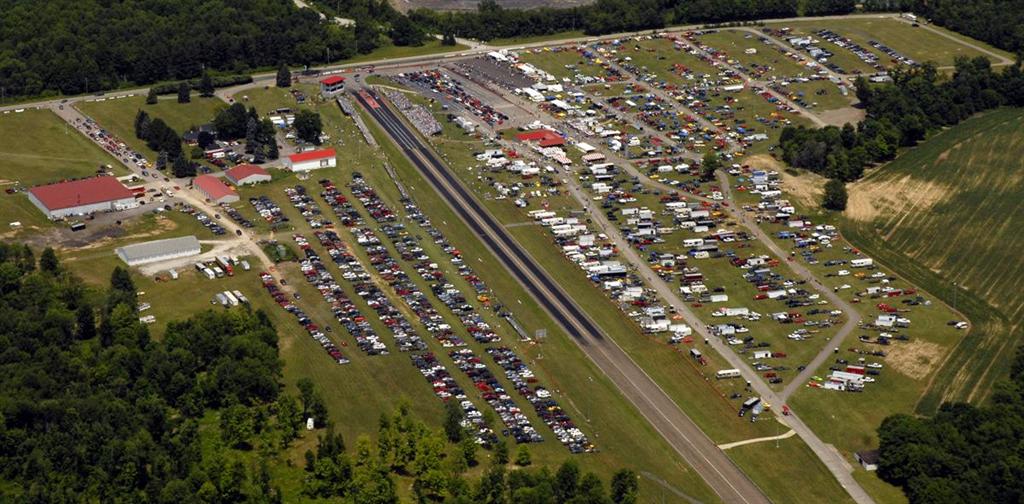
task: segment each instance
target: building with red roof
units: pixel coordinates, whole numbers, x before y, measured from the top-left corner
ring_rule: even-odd
[[[193,184],[196,189],[214,204],[231,203],[239,201],[239,197],[236,191],[218,178],[212,175],[200,175],[194,179]]]
[[[91,178],[62,182],[31,188],[28,192],[29,200],[51,219],[59,219],[67,216],[92,214],[98,212],[117,211],[137,207],[138,204],[132,192],[113,176],[100,176]]]
[[[565,144],[565,139],[560,135],[553,131],[545,129],[540,129],[517,134],[517,140],[524,142],[535,142],[541,147],[546,147],[561,146]]]
[[[237,186],[270,181],[272,177],[266,170],[258,166],[250,164],[242,164],[226,171],[225,174],[227,179]]]
[[[298,153],[290,155],[285,158],[285,165],[289,170],[297,172],[308,171],[324,168],[331,168],[337,166],[336,153],[335,149],[329,148]]]
[[[329,96],[342,92],[344,89],[344,83],[346,79],[342,76],[338,75],[333,75],[320,80],[320,90],[322,95]]]

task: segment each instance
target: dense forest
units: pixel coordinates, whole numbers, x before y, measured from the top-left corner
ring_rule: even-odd
[[[867,165],[892,159],[899,148],[913,146],[939,128],[954,125],[976,113],[1003,105],[1024,106],[1024,74],[1020,64],[1012,65],[1001,72],[993,71],[990,61],[982,56],[972,59],[958,58],[952,78],[943,78],[934,65],[929,63],[919,67],[894,69],[891,73],[894,82],[883,84],[870,84],[862,77],[856,81],[857,96],[867,110],[867,118],[855,127],[849,124],[840,129],[834,126],[818,129],[802,127],[786,127],[780,137],[783,159],[791,165],[845,181],[852,181],[861,177]]]
[[[879,428],[880,450],[879,477],[902,488],[912,504],[949,504],[978,502],[1005,503],[1024,501],[1024,409],[1024,351],[1018,349],[1009,380],[999,385],[989,403],[980,407],[967,404],[945,404],[933,418],[919,418],[906,415],[897,415],[887,418]]]
[[[149,0],[142,2],[86,0],[56,0],[44,2],[29,0],[0,0],[0,82],[7,97],[55,92],[70,94],[113,88],[123,84],[147,84],[159,81],[198,78],[204,70],[235,73],[258,68],[274,67],[283,61],[298,65],[325,61],[329,50],[332,61],[352,57],[358,50],[355,30],[320,21],[318,15],[310,9],[299,9],[289,0]],[[379,33],[373,32],[371,43],[364,44],[365,53],[378,46]]]
[[[38,258],[28,246],[0,243],[0,502],[50,503],[83,502],[222,503],[278,503],[286,499],[271,476],[275,472],[303,481],[299,490],[306,496],[356,504],[398,503],[401,483],[421,502],[575,504],[634,504],[638,497],[638,478],[631,470],[620,470],[608,484],[592,473],[584,473],[570,458],[553,472],[546,467],[534,468],[529,448],[521,445],[513,454],[503,438],[485,456],[467,429],[461,406],[449,401],[441,428],[432,428],[410,416],[406,403],[380,418],[376,442],[363,434],[350,451],[330,421],[322,393],[309,378],[298,379],[296,396],[283,392],[276,330],[264,312],[245,309],[206,311],[168,325],[162,341],[153,340],[138,318],[136,288],[128,271],[116,267],[107,290],[86,286],[63,267],[52,249],[45,249]],[[305,452],[305,471],[284,461],[309,417],[320,430],[315,449]],[[488,459],[486,466],[467,474]]]
[[[183,502],[202,492],[268,502],[275,493],[268,485],[247,485],[251,468],[204,458],[199,436],[199,421],[209,409],[232,408],[254,418],[260,410],[265,425],[267,407],[279,399],[281,365],[277,354],[277,333],[264,313],[227,312],[198,314],[186,321],[169,324],[164,341],[151,341],[147,328],[138,321],[136,291],[128,272],[119,268],[113,272],[109,290],[99,295],[64,270],[51,249],[45,250],[37,261],[29,247],[0,243],[0,475],[8,484],[0,485],[0,500],[7,502],[124,502],[128,501]]]

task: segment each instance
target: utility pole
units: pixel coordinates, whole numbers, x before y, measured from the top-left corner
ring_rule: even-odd
[[[957,300],[957,284],[954,280],[954,282],[952,282],[953,292],[953,305],[954,311],[956,310]]]

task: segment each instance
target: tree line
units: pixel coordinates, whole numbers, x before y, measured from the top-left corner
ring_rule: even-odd
[[[926,63],[918,67],[904,67],[891,70],[892,82],[881,84],[870,83],[862,76],[855,83],[857,96],[867,111],[867,118],[856,126],[847,124],[840,128],[832,126],[816,129],[801,127],[786,127],[779,138],[783,159],[791,165],[847,182],[859,179],[868,165],[893,159],[900,148],[913,146],[940,128],[954,125],[976,113],[1001,106],[1024,106],[1024,73],[1019,63],[998,72],[993,71],[990,61],[982,56],[971,59],[957,58],[952,77],[944,78],[933,63]]]
[[[1024,438],[1024,352],[1019,348],[1013,362],[1009,380],[997,385],[990,401],[981,407],[968,404],[944,404],[936,415],[930,418],[920,418],[908,415],[896,415],[886,418],[879,428],[880,452],[878,475],[887,482],[902,488],[912,504],[987,502],[1021,502],[1024,498],[1024,450],[1020,441]]]
[[[394,413],[381,415],[376,444],[366,435],[358,437],[354,449],[348,450],[342,436],[329,428],[319,439],[316,451],[306,451],[306,476],[302,489],[304,495],[314,498],[344,498],[346,502],[369,503],[397,503],[396,477],[413,478],[412,489],[417,502],[512,504],[633,504],[637,502],[639,491],[638,477],[632,470],[616,471],[609,485],[593,473],[581,471],[575,460],[569,458],[553,473],[547,468],[533,469],[529,447],[520,445],[513,461],[505,441],[501,440],[494,446],[490,461],[477,478],[466,476],[470,469],[481,464],[477,440],[463,428],[461,409],[453,398],[447,402],[444,429],[435,431],[410,415],[408,404],[400,404]],[[517,465],[517,470],[509,471],[509,464]]]

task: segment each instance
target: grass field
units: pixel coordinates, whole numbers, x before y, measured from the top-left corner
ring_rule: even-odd
[[[524,37],[502,38],[493,39],[486,42],[490,45],[499,46],[508,46],[534,43],[575,38],[582,38],[587,35],[581,30],[571,31],[562,32],[546,35]]]
[[[1024,166],[1020,156],[1024,143],[1020,130],[1024,122],[1024,111],[1005,109],[988,113],[939,134],[851,187],[852,196],[844,229],[851,240],[884,259],[917,284],[938,295],[964,313],[974,324],[970,338],[965,339],[945,364],[923,406],[933,410],[940,400],[982,400],[990,393],[993,382],[1006,376],[1014,348],[1020,343],[1019,330],[1024,319],[1024,301],[1018,294],[1024,271],[1018,252],[1024,244],[1024,237],[1018,232],[1024,216],[1019,200],[1024,180]]]
[[[812,112],[830,110],[851,106],[855,98],[852,86],[848,87],[848,96],[842,96],[838,86],[829,80],[817,80],[809,82],[791,82],[783,88],[791,100],[802,100]]]
[[[801,61],[794,60],[777,50],[778,46],[773,44],[766,44],[758,40],[758,36],[745,31],[725,30],[721,30],[698,37],[701,42],[728,54],[729,58],[740,62],[751,71],[762,69],[768,70],[767,75],[779,77],[789,77],[812,74],[815,70],[804,66]],[[746,49],[756,49],[756,54],[745,54]]]
[[[0,235],[5,239],[15,238],[23,234],[46,228],[55,225],[47,219],[41,211],[31,203],[26,194],[22,193],[12,194],[0,193],[0,231]],[[10,228],[9,223],[20,222],[22,226],[21,230]]]
[[[8,182],[20,182],[24,187],[57,181],[67,178],[77,178],[94,174],[100,166],[110,164],[118,175],[127,173],[126,169],[112,157],[49,110],[26,110],[20,113],[13,112],[0,115],[0,188]]]
[[[571,78],[577,74],[592,77],[602,76],[606,73],[603,68],[592,60],[588,59],[571,48],[560,48],[556,50],[549,50],[545,48],[541,50],[520,52],[520,60],[533,65],[552,74],[556,79]]]
[[[856,18],[792,21],[768,25],[776,28],[789,27],[804,33],[811,33],[820,29],[826,28],[851,39],[879,56],[879,61],[888,66],[890,58],[868,45],[869,41],[876,40],[919,62],[933,61],[940,66],[952,65],[956,57],[961,56],[973,57],[987,55],[958,41],[969,40],[973,44],[984,47],[998,54],[1012,58],[1005,53],[978,41],[974,41],[961,36],[954,35],[955,40],[942,36],[922,27],[913,27],[909,24],[890,18]],[[862,64],[854,66],[852,62],[860,61],[848,51],[828,43],[822,43],[823,47],[837,54],[844,53],[850,56],[836,62],[848,73],[858,68],[866,72],[870,68]],[[947,33],[952,33],[937,27],[932,27]],[[844,62],[852,66],[847,67]]]
[[[149,105],[145,103],[145,96],[137,95],[125,98],[85,101],[76,105],[81,112],[94,120],[103,128],[117,136],[136,150],[146,155],[151,161],[155,159],[156,153],[149,149],[143,141],[136,138],[134,132],[134,120],[138,110],[145,110],[151,118],[160,118],[180,135],[193,126],[197,126],[210,122],[220,110],[228,105],[216,98],[201,98],[194,94],[190,103],[179,104],[174,97],[162,97],[157,104]]]

